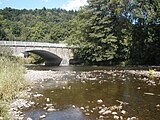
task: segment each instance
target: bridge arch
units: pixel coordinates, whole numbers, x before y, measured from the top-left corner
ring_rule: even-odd
[[[44,59],[45,61],[45,65],[48,66],[59,66],[61,64],[62,60],[62,58],[61,58],[55,54],[45,50],[27,50],[29,51],[24,51],[26,52],[33,53],[38,55]]]

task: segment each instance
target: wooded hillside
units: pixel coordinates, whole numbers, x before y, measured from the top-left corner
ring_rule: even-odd
[[[0,39],[3,40],[9,40],[32,41],[36,41],[55,42],[60,42],[64,40],[68,35],[68,31],[71,29],[70,24],[70,20],[74,18],[76,14],[76,12],[72,11],[68,11],[60,9],[50,9],[42,8],[44,9],[27,10],[25,9],[21,10],[9,8],[4,8],[6,9],[0,10]]]

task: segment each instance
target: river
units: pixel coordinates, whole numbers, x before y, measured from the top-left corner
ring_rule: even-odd
[[[102,67],[77,67],[73,66],[71,67],[28,67],[28,69],[41,70],[47,70],[54,71],[54,74],[61,74],[58,78],[52,77],[54,78],[45,79],[43,82],[35,84],[31,91],[35,94],[31,99],[35,104],[31,107],[23,110],[26,118],[30,118],[33,120],[45,119],[46,120],[109,120],[120,119],[125,120],[160,120],[160,82],[159,78],[152,77],[148,78],[140,75],[130,74],[124,70],[141,69],[143,68],[136,68]],[[148,69],[147,67],[142,69]]]

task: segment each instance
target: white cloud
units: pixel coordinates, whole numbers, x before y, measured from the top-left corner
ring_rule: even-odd
[[[67,4],[63,4],[62,7],[63,9],[70,10],[77,10],[82,6],[87,5],[87,0],[69,0]]]

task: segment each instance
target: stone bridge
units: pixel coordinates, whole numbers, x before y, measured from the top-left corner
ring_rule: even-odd
[[[42,57],[45,61],[45,65],[46,65],[59,66],[57,65],[65,66],[69,65],[69,60],[73,58],[73,55],[72,50],[76,48],[72,46],[68,46],[65,44],[56,44],[52,43],[38,42],[28,42],[12,41],[0,41],[0,45],[8,47],[10,47],[13,52],[13,55],[18,56],[22,54],[29,53],[29,52],[32,53],[36,54]]]

